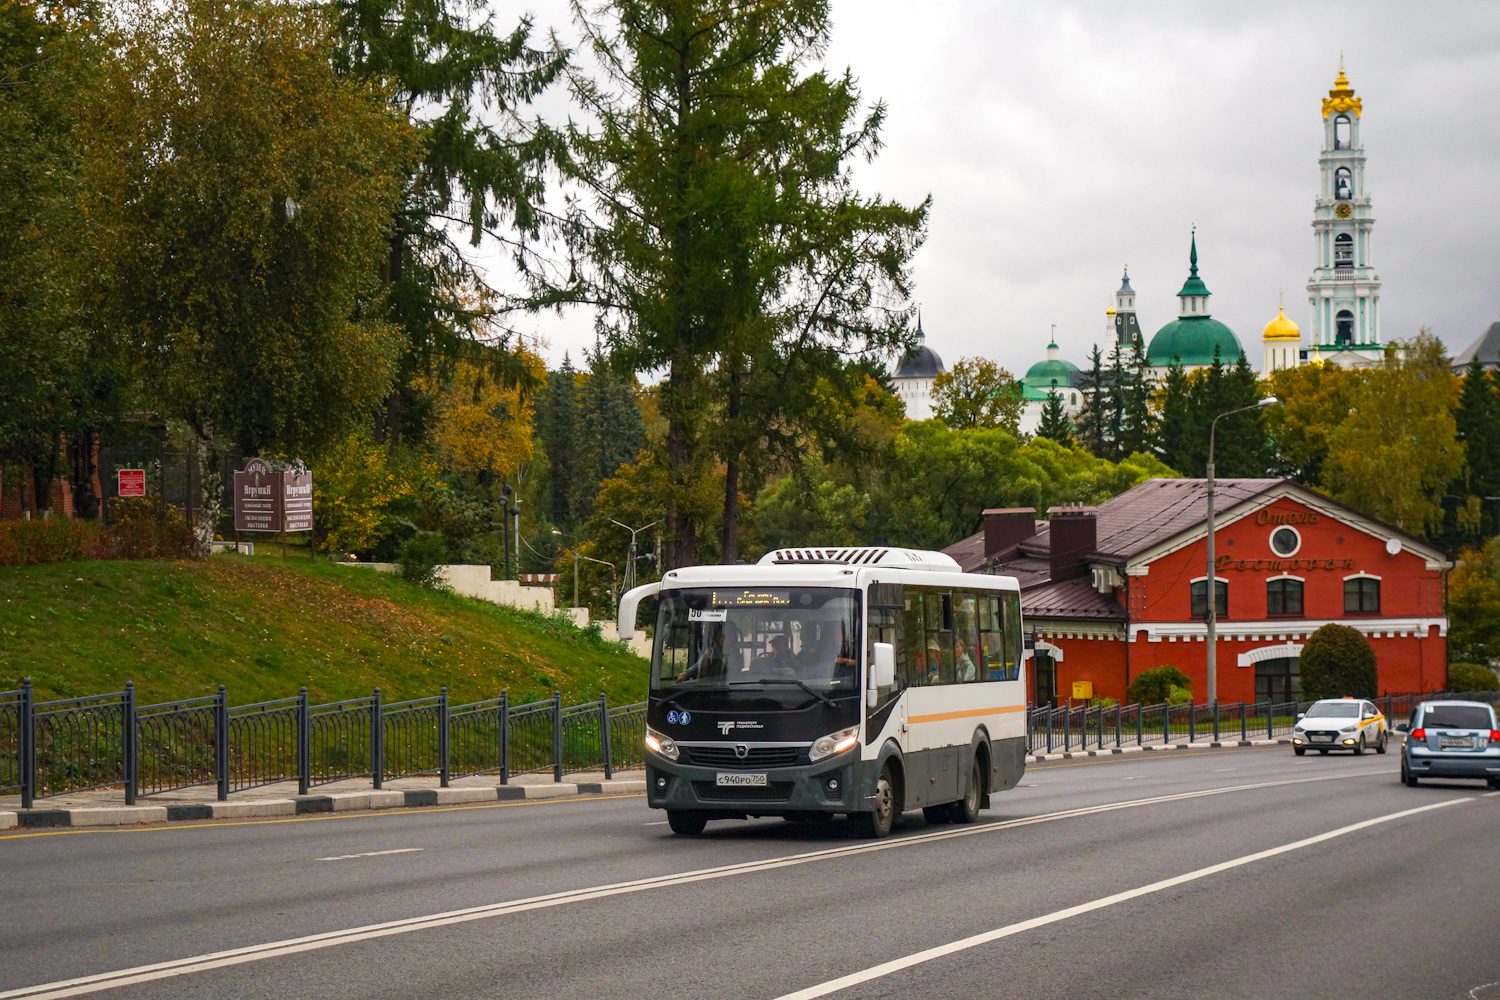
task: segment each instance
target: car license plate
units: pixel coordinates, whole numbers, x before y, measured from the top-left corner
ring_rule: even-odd
[[[1333,742],[1333,737],[1328,735],[1316,734],[1312,734],[1310,737],[1310,741],[1316,743],[1329,743]]]
[[[1469,738],[1449,738],[1445,737],[1440,739],[1440,748],[1444,749],[1453,748],[1457,748],[1472,749],[1474,745],[1473,740]]]
[[[721,772],[716,774],[716,785],[720,787],[766,787],[768,783],[766,773],[759,773]]]

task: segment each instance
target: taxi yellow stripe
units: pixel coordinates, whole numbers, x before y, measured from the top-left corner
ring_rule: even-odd
[[[910,723],[935,722],[1002,714],[1007,714],[1024,711],[1026,706],[1020,705],[1007,706],[911,716],[906,720]]]

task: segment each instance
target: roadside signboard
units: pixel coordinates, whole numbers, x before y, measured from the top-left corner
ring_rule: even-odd
[[[145,497],[145,469],[118,469],[117,474],[117,495],[121,497]]]
[[[1072,685],[1072,696],[1074,699],[1089,700],[1093,698],[1093,685],[1092,681],[1074,681]]]
[[[283,517],[284,530],[288,532],[302,532],[311,531],[313,527],[313,485],[312,474],[299,466],[298,470],[288,470],[282,473]]]
[[[276,533],[283,529],[281,486],[282,475],[271,470],[269,463],[261,458],[248,460],[244,469],[234,473],[234,511],[235,531]]]

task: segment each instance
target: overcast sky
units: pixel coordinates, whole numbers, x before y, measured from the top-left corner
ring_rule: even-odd
[[[1261,365],[1261,328],[1276,315],[1278,291],[1285,289],[1287,314],[1310,333],[1306,284],[1315,259],[1310,223],[1322,134],[1321,105],[1343,57],[1351,84],[1364,103],[1361,132],[1375,217],[1373,259],[1381,279],[1382,335],[1391,340],[1429,327],[1457,354],[1500,315],[1500,3],[1254,4],[834,0],[833,40],[826,65],[852,68],[868,98],[887,102],[886,148],[875,164],[858,170],[862,189],[909,202],[933,195],[930,235],[915,261],[916,294],[929,342],[949,363],[967,354],[992,357],[1018,375],[1043,355],[1052,323],[1064,357],[1081,365],[1104,331],[1106,308],[1128,262],[1142,326],[1149,336],[1176,315],[1176,294],[1186,275],[1190,229],[1197,224],[1201,274],[1212,292],[1211,311],[1239,335],[1253,365]],[[594,341],[590,316],[524,318],[516,326],[545,337],[552,363]],[[561,0],[533,0],[536,25],[571,35]],[[566,112],[559,100],[544,106],[549,116]]]

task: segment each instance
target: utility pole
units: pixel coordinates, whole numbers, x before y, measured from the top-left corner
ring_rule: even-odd
[[[625,570],[624,590],[628,591],[634,588],[636,577],[637,542],[637,534],[658,524],[659,519],[639,528],[634,528],[610,517],[611,522],[623,528],[631,533],[627,563]]]
[[[1206,470],[1207,492],[1207,575],[1205,582],[1206,608],[1207,676],[1207,701],[1211,704],[1217,704],[1216,647],[1216,612],[1217,584],[1216,577],[1214,492],[1215,488],[1214,447],[1217,422],[1225,416],[1276,405],[1281,401],[1275,397],[1267,397],[1252,405],[1221,413],[1212,420]]]

